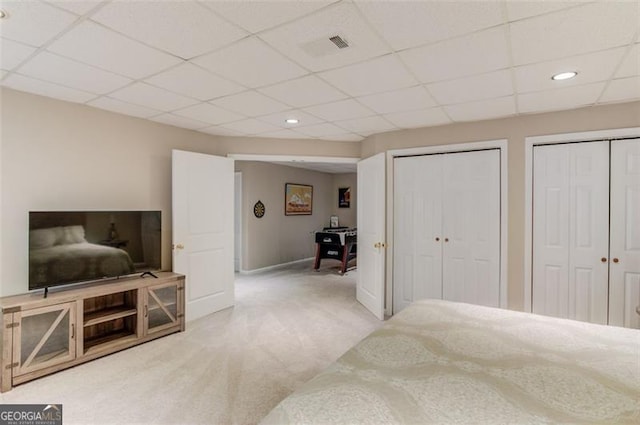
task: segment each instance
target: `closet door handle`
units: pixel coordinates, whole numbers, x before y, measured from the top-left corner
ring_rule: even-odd
[[[449,238],[445,238],[444,240],[445,242],[449,242]]]
[[[441,238],[437,237],[436,236],[435,241],[439,242],[437,241],[440,241],[440,239]]]
[[[615,263],[618,263],[619,261],[619,259],[617,258],[613,258],[613,260],[611,260]]]
[[[601,262],[605,263],[607,262],[607,258],[606,257],[602,257],[601,260]]]

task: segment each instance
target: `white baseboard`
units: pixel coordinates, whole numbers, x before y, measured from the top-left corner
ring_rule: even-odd
[[[307,258],[301,259],[285,263],[278,264],[261,268],[249,270],[240,270],[238,274],[246,275],[250,275],[259,273],[278,269],[293,265],[299,263],[311,261],[315,259],[315,257],[309,257]]]

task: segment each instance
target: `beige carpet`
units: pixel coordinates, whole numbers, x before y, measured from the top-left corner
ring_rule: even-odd
[[[64,424],[251,424],[259,422],[277,403],[336,359],[345,351],[382,324],[355,300],[355,270],[341,277],[328,260],[329,265],[314,273],[308,262],[288,269],[248,276],[238,276],[236,280],[236,306],[187,324],[186,332],[173,335],[19,386],[0,396],[0,403],[63,403]]]

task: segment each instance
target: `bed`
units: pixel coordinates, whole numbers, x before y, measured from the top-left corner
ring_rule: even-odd
[[[640,423],[640,331],[547,317],[512,311],[438,300],[422,300],[412,304],[347,352],[327,369],[282,401],[261,423],[266,424],[443,424]]]
[[[29,269],[29,287],[42,287],[61,282],[71,282],[85,280],[99,279],[105,276],[122,276],[135,273],[135,267],[128,253],[121,249],[87,242],[84,235],[84,228],[80,226],[66,226],[62,227],[39,229],[30,231]]]

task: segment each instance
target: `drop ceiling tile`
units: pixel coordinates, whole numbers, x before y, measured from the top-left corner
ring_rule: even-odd
[[[154,109],[165,111],[169,111],[182,108],[197,103],[196,100],[189,98],[164,90],[155,87],[144,83],[139,82],[110,94],[110,97]]]
[[[356,99],[378,113],[384,114],[403,111],[407,111],[421,109],[427,109],[436,105],[423,86],[417,86],[399,90],[362,97]]]
[[[370,134],[388,131],[397,129],[392,123],[379,116],[373,116],[371,117],[360,118],[341,121],[337,121],[335,124],[351,132],[360,134],[361,135]]]
[[[87,103],[87,105],[106,110],[126,115],[143,118],[148,118],[163,113],[157,110],[140,106],[104,96],[91,101]]]
[[[3,38],[9,39],[33,46],[40,47],[62,31],[75,21],[78,17],[73,14],[57,8],[45,3],[34,1],[13,1],[2,3],[2,7],[9,16],[3,20],[0,28],[0,32]]]
[[[410,49],[399,53],[400,57],[409,68],[421,81],[426,83],[457,78],[509,67],[509,53],[505,31],[506,25],[488,30],[422,47]]]
[[[446,106],[444,108],[453,121],[473,121],[516,115],[515,98],[512,96],[499,98],[486,100],[456,105]]]
[[[233,1],[225,2],[217,0],[204,0],[203,4],[236,24],[253,33],[265,30],[308,14],[329,4],[337,0],[280,1],[262,2],[258,1],[234,2]]]
[[[275,99],[295,107],[302,107],[331,102],[348,97],[330,85],[315,76],[307,76],[302,78],[259,89],[260,92]]]
[[[241,120],[247,117],[244,116],[207,103],[201,103],[172,112],[177,115],[196,120],[216,125]]]
[[[615,78],[619,78],[630,77],[640,75],[640,44],[634,44],[629,51],[625,57],[622,63],[616,72]]]
[[[105,3],[104,1],[98,0],[46,0],[46,2],[53,5],[79,15],[83,15],[87,13],[99,5]]]
[[[72,59],[112,72],[136,79],[140,79],[164,70],[181,62],[179,58],[146,46],[90,21],[84,21],[65,34],[49,46],[47,50]]]
[[[69,87],[93,93],[104,94],[129,84],[132,80],[128,78],[118,75],[56,55],[46,52],[41,52],[20,67],[21,74]]]
[[[514,71],[517,93],[547,90],[608,80],[612,75],[616,67],[620,62],[627,48],[617,48],[600,52],[560,59],[552,61],[516,67]],[[575,71],[579,74],[574,78],[569,80],[555,81],[551,79],[554,74],[567,71]]]
[[[544,14],[592,2],[593,0],[564,1],[550,0],[535,0],[531,1],[506,1],[507,12],[509,21],[513,21]]]
[[[212,104],[222,107],[226,109],[240,113],[246,116],[259,116],[290,109],[290,107],[286,105],[254,91],[247,91],[245,92],[229,96],[211,101]]]
[[[374,115],[374,112],[360,103],[353,99],[348,99],[321,105],[312,106],[304,109],[305,111],[329,121],[344,120],[354,118],[359,118]]]
[[[211,126],[213,127],[209,127],[202,129],[197,130],[201,132],[217,136],[232,136],[234,137],[243,136],[247,134],[216,126]]]
[[[517,96],[518,110],[522,113],[555,111],[576,108],[588,105],[594,104],[605,86],[604,82],[580,86],[575,86],[549,91],[536,92],[523,94]]]
[[[509,70],[503,70],[495,72],[449,81],[430,84],[426,86],[439,105],[447,105],[506,96],[513,94],[512,83]]]
[[[397,112],[383,115],[385,118],[399,128],[415,128],[441,125],[450,123],[451,121],[443,111],[442,108],[431,108],[429,109],[424,109],[411,111]]]
[[[193,62],[222,76],[251,88],[263,86],[299,77],[308,73],[302,67],[291,61],[256,37],[252,37],[237,42],[221,50],[193,59]]]
[[[2,80],[1,85],[17,90],[54,98],[77,103],[83,103],[95,97],[95,94],[90,93],[62,86],[17,74],[13,73]]]
[[[272,125],[252,118],[244,120],[235,122],[222,125],[221,127],[232,130],[241,132],[247,134],[256,134],[277,131],[282,129]]]
[[[149,84],[201,100],[208,100],[227,95],[243,91],[245,88],[235,83],[220,77],[189,63],[183,63],[183,64],[154,76],[146,80]]]
[[[311,137],[300,133],[297,133],[291,130],[287,129],[278,130],[278,131],[263,133],[258,136],[267,138],[290,139],[306,139]]]
[[[310,15],[260,34],[261,38],[299,64],[313,71],[319,71],[355,63],[374,57],[389,53],[389,49],[382,40],[378,37],[361,16],[353,4],[346,2],[340,2]],[[349,43],[349,48],[340,49],[333,44],[329,38],[338,35]]]
[[[120,1],[107,4],[93,15],[92,19],[142,42],[186,59],[194,57],[231,43],[247,35],[246,31],[222,19],[200,3],[193,1],[158,1],[154,2],[144,1]]]
[[[638,28],[638,17],[640,13],[640,2],[617,2],[613,3],[599,2],[516,22],[510,24],[510,31],[514,65],[520,65],[567,57],[584,53],[602,50],[629,44],[632,40]]]
[[[345,133],[345,129],[339,127],[333,124],[329,123],[318,124],[309,126],[301,127],[294,131],[313,137],[322,137],[340,135]]]
[[[408,48],[454,37],[494,26],[503,22],[501,2],[495,1],[359,1],[355,2],[377,31],[397,50]]]
[[[608,87],[605,90],[599,101],[600,103],[609,102],[631,101],[640,100],[640,76],[636,76],[634,77],[617,79],[610,82]]]
[[[308,125],[318,124],[323,122],[323,120],[305,112],[300,110],[289,110],[285,111],[258,117],[259,120],[284,128],[295,128]],[[285,120],[290,118],[294,118],[299,120],[299,123],[295,124],[287,124]]]
[[[406,69],[397,57],[393,55],[388,55],[365,62],[321,73],[319,76],[338,88],[352,96],[360,96],[402,88],[417,84],[416,80]]]
[[[6,39],[0,38],[0,69],[12,70],[36,51],[36,48]]]
[[[168,113],[160,115],[150,118],[150,120],[178,127],[194,130],[205,128],[209,127],[209,124],[183,117]]]

